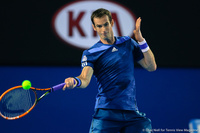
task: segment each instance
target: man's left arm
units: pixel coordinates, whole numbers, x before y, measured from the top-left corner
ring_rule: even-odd
[[[142,66],[142,67],[149,71],[155,71],[157,68],[156,61],[155,63],[155,58],[153,53],[147,44],[145,39],[142,36],[140,28],[141,22],[141,18],[139,17],[136,22],[136,27],[134,31],[133,30],[135,37],[135,38],[138,42],[143,53],[144,57],[144,58],[137,62]]]
[[[144,57],[144,58],[137,62],[142,66],[142,67],[149,71],[154,71],[158,68],[157,67],[154,56],[151,50],[149,48],[149,50],[143,53]]]

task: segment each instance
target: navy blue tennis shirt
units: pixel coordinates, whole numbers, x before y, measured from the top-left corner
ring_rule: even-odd
[[[95,44],[89,49],[84,51],[82,57],[81,64],[83,69],[86,65],[92,67],[94,71],[94,76],[97,78],[98,92],[96,99],[95,109],[100,108],[110,109],[129,110],[138,110],[136,99],[136,91],[134,73],[134,63],[144,58],[142,51],[140,49],[139,44],[128,36],[121,37],[115,37],[115,43],[112,45],[104,44],[100,41]]]

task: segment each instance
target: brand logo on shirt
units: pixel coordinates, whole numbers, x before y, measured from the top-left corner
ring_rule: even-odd
[[[87,65],[87,57],[85,56],[83,56],[82,60],[83,64],[82,62],[82,67],[88,66]]]
[[[87,61],[87,57],[85,56],[83,56],[82,61],[82,62]]]
[[[112,52],[115,52],[119,50],[117,49],[114,47],[113,46]]]
[[[89,48],[96,43],[99,39],[99,37],[92,27],[92,23],[90,19],[92,12],[99,8],[104,8],[109,10],[112,14],[112,18],[113,18],[115,23],[113,27],[113,31],[115,36],[131,36],[133,35],[133,31],[135,27],[135,22],[136,18],[134,17],[135,15],[126,7],[120,4],[113,1],[93,1],[89,0],[91,1],[77,1],[69,3],[65,5],[59,9],[58,10],[53,17],[52,22],[52,26],[54,31],[58,38],[65,42],[67,44],[80,49],[87,49]]]

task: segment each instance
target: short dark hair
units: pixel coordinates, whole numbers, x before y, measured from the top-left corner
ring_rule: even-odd
[[[104,16],[105,15],[107,15],[109,19],[109,20],[111,24],[112,18],[111,12],[106,9],[102,8],[100,8],[96,10],[92,13],[91,18],[91,20],[93,24],[93,26],[94,24],[95,26],[94,21],[95,16],[96,18],[100,18]]]

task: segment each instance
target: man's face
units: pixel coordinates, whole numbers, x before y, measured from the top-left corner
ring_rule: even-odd
[[[93,28],[96,32],[97,30],[97,32],[100,37],[100,39],[107,40],[107,39],[111,39],[113,36],[113,32],[112,27],[114,23],[113,19],[111,22],[111,24],[107,15],[102,16],[104,17],[98,18],[94,18],[93,20],[95,25],[93,25]]]

